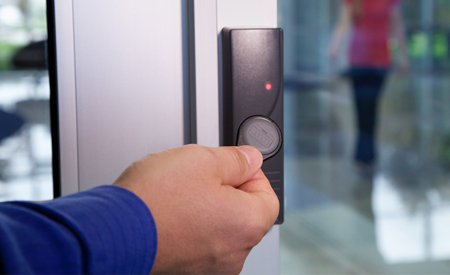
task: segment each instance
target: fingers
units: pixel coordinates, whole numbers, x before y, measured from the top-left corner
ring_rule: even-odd
[[[262,170],[259,170],[254,177],[237,188],[238,190],[243,191],[251,195],[252,200],[259,209],[258,213],[263,213],[265,215],[258,217],[265,220],[267,228],[270,228],[273,224],[278,216],[280,204],[278,198],[265,175]],[[246,202],[249,203],[249,201]]]
[[[151,154],[130,166],[115,183],[133,192],[143,200],[151,211],[157,227],[158,235],[158,250],[153,271],[169,274],[187,273],[196,274],[206,274],[227,273],[231,271],[239,272],[250,249],[260,241],[274,223],[279,211],[279,202],[267,179],[261,169],[263,159],[261,154],[257,149],[250,146],[209,148],[197,145],[189,145]]]
[[[260,191],[263,191],[271,194],[275,194],[268,180],[261,169],[259,169],[255,175],[248,181],[239,186],[238,189],[246,192],[249,193]]]
[[[280,205],[279,201],[268,180],[261,169],[263,158],[259,150],[251,146],[227,147],[209,148],[196,145],[188,145],[189,149],[197,152],[198,165],[206,171],[206,175],[213,173],[217,183],[237,189],[235,190],[236,199],[241,198],[246,198],[236,203],[246,205],[248,209],[255,207],[259,208],[258,213],[264,213],[264,220],[268,221],[268,224],[272,225],[277,217]],[[244,192],[248,194],[245,196],[236,195],[236,192]]]
[[[252,178],[261,167],[263,160],[261,153],[256,148],[249,146],[212,148],[192,144],[181,147],[170,149],[149,155],[140,160],[132,165],[120,176],[118,180],[134,176],[140,177],[145,174],[157,178],[167,177],[171,175],[175,176],[179,174],[207,178],[210,180],[215,180],[215,183],[229,185],[237,187]]]
[[[239,146],[241,147],[236,147],[236,149],[245,156],[250,167],[255,168],[255,167],[260,168],[262,164],[263,160],[262,156],[259,150],[251,146]]]
[[[229,147],[209,148],[213,153],[215,159],[210,162],[214,163],[213,172],[219,177],[222,184],[237,187],[248,181],[259,171],[263,161],[262,155],[256,148],[249,146],[242,146],[238,147]]]

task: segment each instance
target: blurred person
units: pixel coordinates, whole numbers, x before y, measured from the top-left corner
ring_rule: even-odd
[[[401,0],[342,0],[340,17],[329,46],[329,55],[332,60],[336,59],[348,31],[352,29],[348,52],[350,69],[344,74],[351,79],[357,119],[357,139],[354,152],[354,158],[356,166],[364,170],[373,168],[376,160],[376,145],[375,141],[377,118],[377,106],[382,89],[391,67],[390,40],[392,34],[395,38],[398,45],[398,68],[400,72],[405,72],[409,67],[405,38],[404,25],[401,13]]]

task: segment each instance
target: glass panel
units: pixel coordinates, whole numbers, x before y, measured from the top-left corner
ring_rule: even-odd
[[[53,190],[51,160],[51,147],[49,105],[49,83],[46,59],[46,41],[47,37],[46,14],[46,0],[0,0],[0,197],[1,201],[18,199],[33,200],[44,200],[53,198]]]
[[[450,1],[444,0],[279,0],[278,4],[279,12],[279,24],[285,31],[285,100],[286,212],[285,222],[281,227],[281,274],[447,274],[450,269],[450,183],[449,179],[450,171]],[[342,35],[335,36],[339,25],[343,29]],[[336,37],[341,37],[341,43],[336,43]]]

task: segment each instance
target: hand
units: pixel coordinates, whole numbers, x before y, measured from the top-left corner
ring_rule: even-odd
[[[339,48],[339,44],[336,42],[333,43],[332,42],[328,48],[328,52],[327,50],[328,57],[331,61],[335,61],[337,58],[340,50]]]
[[[164,151],[150,155],[133,164],[118,178],[114,184],[131,190],[145,202],[154,216],[158,233],[158,246],[156,258],[152,273],[189,273],[196,274],[239,273],[249,252],[263,237],[274,223],[279,211],[279,202],[267,179],[261,170],[262,156],[258,150],[250,146],[209,148],[196,145],[189,145]]]
[[[409,72],[410,68],[410,65],[408,57],[406,56],[401,55],[399,61],[399,63],[397,71],[402,75],[404,75]]]

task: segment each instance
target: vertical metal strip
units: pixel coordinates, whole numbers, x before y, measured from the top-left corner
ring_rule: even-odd
[[[56,55],[54,75],[56,78],[57,87],[52,87],[52,94],[57,93],[58,103],[59,139],[60,177],[61,183],[59,196],[79,192],[78,171],[78,153],[76,103],[75,72],[74,30],[73,13],[73,0],[65,1],[49,0],[53,1],[55,46],[54,53]]]
[[[53,183],[53,197],[56,198],[61,196],[61,175],[60,156],[59,127],[58,104],[58,97],[57,88],[58,84],[57,80],[56,61],[57,63],[56,54],[56,45],[55,12],[54,2],[51,0],[46,0],[47,16],[47,30],[48,34],[47,47],[47,60],[49,72],[50,86],[50,114],[52,145],[52,161]]]
[[[217,29],[217,1],[191,0],[191,14],[190,12],[192,27],[190,33],[192,40],[191,48],[192,50],[190,57],[192,58],[190,73],[192,77],[191,84],[191,94],[193,98],[195,126],[193,129],[196,143],[201,145],[214,147],[219,145],[219,85],[218,80],[219,76],[218,67],[218,52]]]
[[[188,125],[188,131],[184,131],[189,133],[189,140],[185,141],[185,143],[197,143],[197,121],[196,92],[196,74],[195,67],[196,69],[195,56],[196,58],[195,49],[195,21],[194,0],[187,0],[187,22],[185,22],[187,26],[187,38],[183,41],[187,41],[188,47],[188,66],[187,70],[188,80],[188,98],[187,96],[189,112],[186,114],[189,116],[187,121]]]

